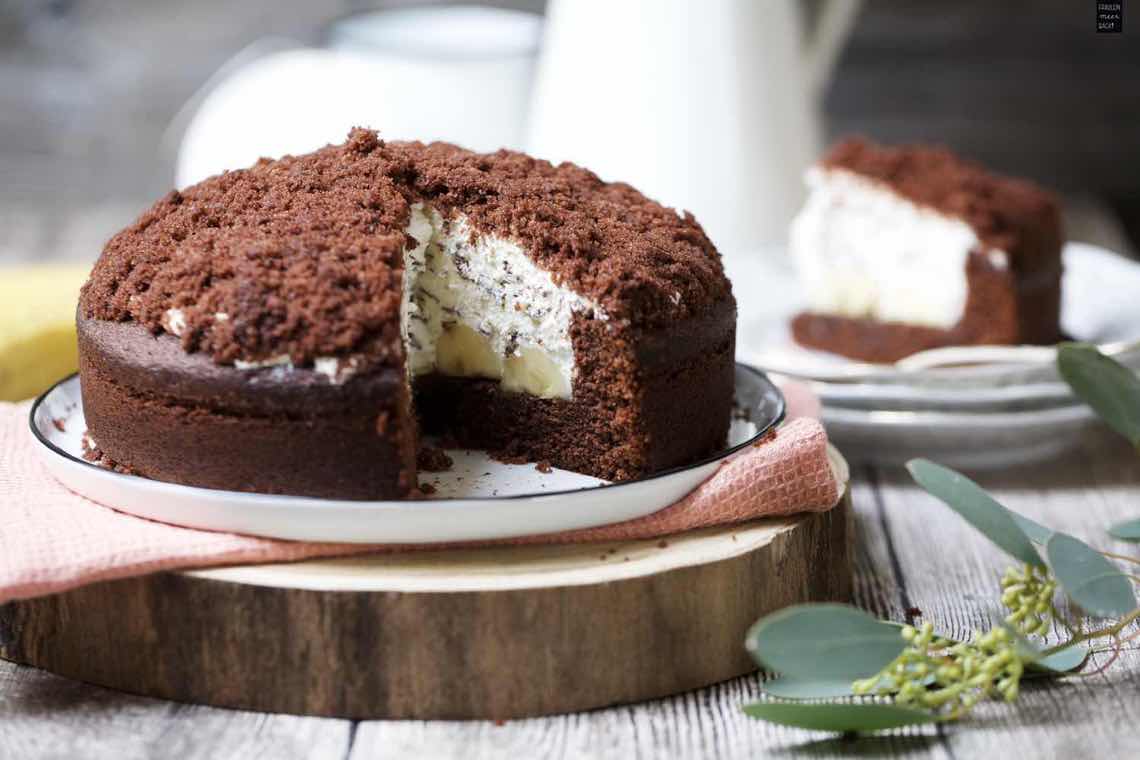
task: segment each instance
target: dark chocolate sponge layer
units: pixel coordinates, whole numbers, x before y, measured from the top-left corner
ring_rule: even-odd
[[[78,325],[81,390],[89,434],[102,454],[118,466],[144,476],[180,484],[239,491],[355,499],[405,495],[415,487],[416,432],[402,373],[389,369],[336,386],[313,371],[300,369],[285,373],[270,369],[243,371],[215,364],[205,355],[185,353],[172,335],[153,336],[138,324],[80,319]]]
[[[968,292],[963,318],[950,330],[896,322],[887,322],[811,312],[805,312],[794,316],[791,326],[794,339],[803,346],[839,354],[861,361],[876,363],[891,363],[923,350],[958,345],[1050,344],[1059,341],[1060,269],[1047,276],[1019,283],[1010,271],[994,267],[983,254],[973,253],[967,259],[967,278]]]
[[[724,447],[731,417],[734,382],[735,310],[730,303],[703,319],[686,320],[669,328],[640,332],[631,340],[613,336],[596,322],[580,319],[574,327],[575,354],[584,357],[572,399],[546,399],[502,390],[496,381],[433,374],[416,379],[415,403],[425,432],[445,435],[461,446],[488,450],[530,461],[546,460],[559,467],[611,480],[625,480],[691,462]]]
[[[173,335],[154,336],[137,324],[79,319],[80,372],[85,414],[91,438],[106,459],[133,473],[165,481],[219,489],[353,499],[404,497],[414,489],[418,428],[451,436],[459,445],[487,449],[612,480],[630,479],[695,460],[724,446],[731,414],[736,307],[728,301],[705,317],[682,321],[668,328],[645,331],[579,318],[572,331],[580,368],[572,399],[547,399],[504,391],[495,381],[427,375],[414,382],[418,421],[409,408],[403,373],[385,367],[335,386],[311,369],[238,370],[183,351]]]

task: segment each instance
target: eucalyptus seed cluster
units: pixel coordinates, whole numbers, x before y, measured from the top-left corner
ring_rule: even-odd
[[[997,627],[986,633],[975,631],[971,642],[958,643],[936,636],[930,623],[926,623],[919,629],[909,626],[902,628],[902,635],[908,645],[894,662],[877,675],[855,682],[852,687],[855,694],[891,696],[896,704],[945,711],[950,719],[960,717],[982,699],[998,695],[1008,702],[1016,700],[1024,665],[1017,652],[1013,636],[1005,628]]]
[[[1053,601],[1057,586],[1056,581],[1043,569],[1027,564],[1020,568],[1012,567],[1007,570],[1001,580],[1002,604],[1011,612],[1004,621],[1024,635],[1046,635],[1049,631],[1056,614]]]

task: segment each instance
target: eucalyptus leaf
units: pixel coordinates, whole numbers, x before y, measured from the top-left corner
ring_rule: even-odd
[[[1068,343],[1058,346],[1057,361],[1060,374],[1078,396],[1083,400],[1114,430],[1126,438],[1136,447],[1140,447],[1140,380],[1132,371],[1110,358],[1103,355],[1093,346],[1086,344]]]
[[[1035,643],[1024,636],[1011,625],[1007,623],[1003,622],[998,625],[1008,633],[1012,640],[1015,651],[1022,662],[1028,665],[1037,661],[1042,657],[1042,651]]]
[[[1016,523],[1030,540],[1044,546],[1055,531],[1042,525],[1031,519],[1011,510],[1008,510]]]
[[[930,493],[944,502],[1001,549],[1021,562],[1044,568],[1045,564],[1033,546],[1028,535],[1013,513],[994,499],[972,480],[955,471],[925,459],[912,459],[907,464],[907,469],[917,483]]]
[[[1109,529],[1109,534],[1118,539],[1128,541],[1140,541],[1140,519],[1135,519],[1114,524]]]
[[[901,653],[906,643],[895,625],[883,622],[853,607],[836,604],[810,604],[789,607],[762,619],[752,626],[746,638],[746,648],[761,666],[795,680],[810,680],[851,681],[876,674],[890,663]]]
[[[866,732],[892,729],[904,726],[934,723],[938,720],[932,713],[886,704],[866,703],[754,702],[744,706],[743,711],[750,716],[785,726],[828,731],[845,732],[861,731]]]
[[[1045,674],[1055,675],[1067,673],[1078,669],[1088,657],[1091,652],[1086,647],[1079,645],[1073,645],[1049,655],[1043,656],[1038,658],[1028,665],[1027,669],[1031,671],[1039,671]]]
[[[1119,569],[1098,552],[1074,537],[1061,533],[1055,533],[1046,544],[1046,552],[1054,574],[1062,588],[1073,601],[1090,614],[1105,617],[1116,617],[1126,615],[1138,606],[1131,582]]]
[[[855,696],[852,688],[853,680],[837,679],[816,679],[796,678],[783,676],[763,682],[762,687],[765,693],[774,697],[797,700],[808,699],[824,699]]]
[[[1025,665],[1027,675],[1040,677],[1061,675],[1079,668],[1087,658],[1090,652],[1087,648],[1078,644],[1073,644],[1051,654],[1044,654],[1047,650],[1042,648],[1035,642],[1025,637],[1010,625],[1002,622],[1002,627],[1006,629],[1013,638],[1017,652]]]

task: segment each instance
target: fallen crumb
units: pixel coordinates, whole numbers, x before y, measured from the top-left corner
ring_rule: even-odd
[[[417,465],[420,470],[428,472],[443,472],[448,470],[452,467],[454,463],[451,457],[441,448],[425,445],[420,450],[417,459]]]
[[[94,443],[88,434],[84,433],[81,440],[82,457],[87,461],[97,463],[102,459],[102,453]]]
[[[55,418],[51,420],[53,425],[60,433],[66,432],[65,424],[65,420],[62,418]]]
[[[426,495],[430,495],[435,494],[437,490],[435,486],[430,483],[419,483],[419,489],[422,493]]]
[[[669,544],[666,540],[662,539],[657,543],[657,547],[662,549],[667,548]]]
[[[552,472],[553,468],[551,464],[548,460],[542,460],[535,464],[535,469],[541,473],[548,474]]]
[[[109,458],[95,443],[86,431],[81,438],[81,454],[83,459],[95,465],[121,474],[134,475],[139,475],[133,468],[119,463]]]
[[[753,447],[760,447],[764,445],[769,442],[776,437],[776,430],[769,430],[768,432],[753,444],[752,443]]]

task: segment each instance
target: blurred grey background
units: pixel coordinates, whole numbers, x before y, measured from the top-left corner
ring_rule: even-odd
[[[173,152],[167,130],[180,108],[223,62],[253,40],[270,34],[315,42],[328,21],[347,13],[401,2],[270,0],[172,2],[147,0],[0,0],[0,259],[92,259],[103,239],[172,186]],[[941,141],[1002,171],[1026,175],[1063,191],[1071,207],[1099,209],[1075,236],[1108,244],[1140,239],[1140,47],[1126,25],[1125,34],[1095,34],[1093,0],[1004,1],[982,0],[867,0],[826,97],[825,114],[829,135],[862,132],[882,141]],[[492,4],[543,11],[544,0],[517,0]]]

